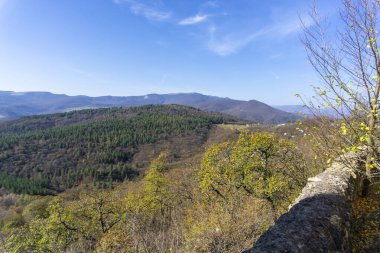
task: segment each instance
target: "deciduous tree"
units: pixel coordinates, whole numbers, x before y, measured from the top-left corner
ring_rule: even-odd
[[[303,42],[307,51],[309,60],[321,79],[321,85],[315,87],[316,94],[311,100],[304,99],[305,104],[315,116],[319,118],[312,133],[316,140],[316,144],[329,151],[334,156],[350,151],[360,151],[365,150],[366,156],[366,172],[368,176],[373,173],[379,159],[379,133],[378,129],[379,125],[380,65],[380,58],[378,40],[380,23],[378,14],[380,7],[380,0],[342,0],[339,23],[336,31],[329,31],[326,27],[326,22],[318,13],[317,8],[313,8],[310,15],[313,21],[313,25],[305,27],[304,31]]]

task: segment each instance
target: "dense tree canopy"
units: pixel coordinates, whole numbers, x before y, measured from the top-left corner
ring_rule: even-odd
[[[222,143],[214,146],[207,151],[204,156],[202,162],[201,167],[198,171],[198,177],[202,191],[206,193],[212,194],[223,199],[236,194],[246,194],[258,198],[266,199],[273,205],[274,210],[283,205],[284,208],[291,203],[292,198],[298,194],[312,168],[313,164],[307,164],[305,159],[293,142],[279,139],[273,135],[266,133],[256,133],[244,132],[240,134],[238,141]]]
[[[87,177],[91,179],[99,186],[105,186],[113,181],[122,181],[135,176],[137,172],[131,165],[134,154],[140,150],[141,145],[152,143],[174,137],[179,138],[194,135],[202,136],[206,134],[211,125],[236,120],[226,115],[207,113],[188,107],[171,105],[173,106],[147,106],[125,109],[119,108],[88,110],[59,114],[30,117],[0,126],[0,172],[13,176],[34,180],[36,187],[41,189],[32,191],[43,193],[42,188],[48,187],[52,189],[73,187]],[[11,177],[7,177],[0,184],[10,190],[16,189],[16,192],[34,193],[30,190],[23,190],[12,185],[19,183]]]
[[[244,131],[239,136],[237,140],[211,145],[204,154],[198,167],[175,168],[169,169],[167,165],[170,158],[169,153],[163,152],[153,161],[141,180],[130,181],[119,185],[112,189],[97,189],[90,185],[85,185],[67,190],[57,196],[33,197],[17,200],[0,198],[0,207],[4,206],[3,216],[0,217],[0,237],[4,243],[0,245],[6,252],[158,252],[162,253],[167,252],[240,252],[250,247],[257,239],[273,222],[276,216],[286,211],[286,207],[295,197],[313,171],[313,167],[306,165],[306,161],[292,141],[280,139],[274,135],[266,133],[255,133]]]

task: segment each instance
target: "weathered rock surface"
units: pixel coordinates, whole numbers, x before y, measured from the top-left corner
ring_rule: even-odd
[[[351,252],[350,241],[350,232],[352,212],[351,203],[358,196],[362,181],[358,170],[360,165],[357,159],[352,155],[347,155],[336,160],[327,170],[313,178],[309,179],[301,194],[287,213],[281,216],[270,229],[261,236],[252,249],[244,252],[246,253],[287,252]]]

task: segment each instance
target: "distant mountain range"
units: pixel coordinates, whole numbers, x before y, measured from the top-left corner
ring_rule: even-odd
[[[337,113],[334,109],[330,107],[328,108],[320,108],[319,111],[315,108],[316,109],[311,109],[305,106],[301,105],[280,105],[276,106],[273,106],[274,108],[287,112],[299,115],[303,117],[307,116],[308,118],[312,118],[317,117],[317,115],[321,116],[325,116],[337,119],[342,118],[342,117],[341,113]],[[344,114],[348,116],[350,115],[349,111],[348,110],[344,110]]]
[[[309,109],[302,105],[276,105],[272,107],[286,112],[298,114],[303,114],[310,115],[311,113]]]
[[[82,96],[71,96],[46,92],[22,92],[0,91],[0,120],[7,120],[17,118],[24,116],[62,112],[84,109],[114,107],[125,107],[138,106],[150,104],[159,104],[163,105],[170,104],[175,104],[195,107],[205,111],[218,112],[233,115],[245,120],[267,124],[277,124],[296,120],[301,117],[294,113],[278,109],[256,100],[244,101],[205,95],[197,93],[159,94],[151,94],[143,96],[129,96],[125,97],[107,96],[96,97]]]

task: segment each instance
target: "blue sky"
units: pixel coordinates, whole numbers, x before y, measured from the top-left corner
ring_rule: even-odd
[[[206,94],[245,100],[254,99],[275,105],[300,103],[293,93],[311,94],[310,85],[315,84],[318,79],[307,61],[305,52],[299,38],[301,34],[299,17],[303,18],[308,25],[312,25],[307,16],[312,0],[116,0],[0,0],[0,90],[25,91],[48,91],[73,95],[113,95],[124,96],[154,93],[198,92]],[[317,0],[323,15],[334,17],[338,6],[338,0]]]

